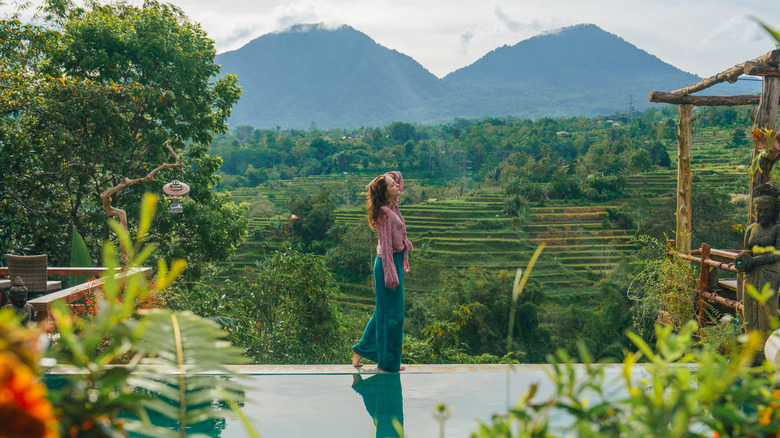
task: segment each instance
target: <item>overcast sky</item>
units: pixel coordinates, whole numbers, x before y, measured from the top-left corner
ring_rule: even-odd
[[[512,45],[541,33],[576,24],[592,23],[678,68],[702,77],[711,76],[744,61],[761,55],[775,48],[774,41],[748,17],[756,16],[775,28],[780,28],[780,1],[774,0],[173,0],[194,21],[199,22],[215,42],[219,53],[236,49],[259,36],[301,23],[323,23],[334,26],[346,24],[366,34],[380,44],[410,56],[434,74],[440,77],[472,63],[490,51],[503,45]],[[142,4],[142,0],[131,0],[129,3]]]
[[[746,60],[755,58],[775,48],[774,41],[748,17],[756,16],[775,28],[780,28],[780,1],[772,0],[311,0],[174,0],[192,19],[200,23],[215,41],[218,52],[233,50],[262,35],[300,23],[346,24],[366,34],[380,44],[410,56],[438,77],[470,64],[497,47],[514,44],[539,34],[575,24],[592,23],[678,68],[702,77],[708,77]]]

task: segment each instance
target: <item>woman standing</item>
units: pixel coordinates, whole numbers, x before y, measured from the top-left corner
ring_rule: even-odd
[[[374,284],[376,299],[375,310],[365,329],[360,341],[352,347],[353,354],[352,365],[359,368],[363,365],[361,361],[364,357],[377,362],[380,370],[397,372],[406,368],[401,365],[402,340],[404,317],[404,273],[409,271],[408,255],[412,250],[412,243],[408,240],[404,221],[398,206],[399,195],[403,188],[403,180],[400,171],[393,171],[376,177],[367,187],[367,205],[369,226],[378,232],[377,255],[374,266]]]

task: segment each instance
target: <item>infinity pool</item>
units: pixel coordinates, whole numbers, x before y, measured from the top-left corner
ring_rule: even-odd
[[[416,438],[440,437],[440,425],[433,415],[433,408],[443,401],[452,413],[444,424],[444,436],[448,438],[468,437],[478,426],[479,421],[490,422],[492,415],[507,412],[534,382],[539,384],[539,397],[546,397],[554,388],[545,372],[546,365],[496,366],[471,366],[465,365],[413,366],[399,374],[374,374],[370,366],[358,373],[352,367],[333,367],[321,366],[266,369],[267,373],[246,375],[246,399],[244,411],[263,438],[318,437],[365,437],[394,436],[390,419],[403,417],[403,429],[407,437]],[[230,419],[224,423],[224,429],[213,435],[226,438],[247,437],[247,433],[237,419]],[[607,380],[613,382],[616,394],[620,393],[621,366],[615,365],[607,369]],[[638,376],[644,368],[634,367]],[[372,415],[378,419],[376,427]]]
[[[367,438],[395,436],[391,418],[402,419],[404,435],[411,438],[445,437],[450,438],[469,437],[481,421],[489,424],[493,415],[507,413],[535,382],[539,385],[537,400],[547,399],[554,389],[546,372],[548,365],[411,365],[401,373],[375,373],[373,366],[367,365],[360,370],[344,365],[292,366],[241,366],[235,368],[245,392],[244,414],[250,419],[257,432],[264,438],[326,437]],[[230,438],[250,437],[237,417],[198,424],[197,431],[213,437]],[[616,398],[622,394],[622,364],[607,366],[606,373],[607,388]],[[441,435],[440,423],[432,413],[438,403],[445,403],[450,412]],[[555,416],[553,427],[567,423],[566,415]],[[634,366],[635,378],[645,373],[643,366]],[[584,366],[575,366],[578,372],[585,374]],[[67,373],[55,373],[66,378]]]

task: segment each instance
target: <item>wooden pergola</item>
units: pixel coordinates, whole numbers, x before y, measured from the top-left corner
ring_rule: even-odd
[[[676,230],[676,249],[679,253],[691,255],[691,201],[692,179],[691,162],[692,124],[695,118],[692,114],[693,106],[724,106],[757,105],[751,114],[751,119],[754,129],[772,130],[776,128],[777,111],[780,100],[780,50],[774,50],[758,58],[744,62],[693,85],[670,92],[650,91],[648,98],[649,102],[678,104],[678,156]],[[760,153],[767,144],[756,141],[752,150],[751,163],[750,199],[747,225],[755,221],[753,210],[753,188],[770,181],[770,171],[779,157]],[[762,91],[760,96],[752,95],[718,96],[695,96],[691,94],[723,82],[735,83],[741,75],[762,76]]]

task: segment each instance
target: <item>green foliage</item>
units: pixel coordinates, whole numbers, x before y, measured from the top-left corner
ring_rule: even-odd
[[[609,221],[615,222],[624,227],[634,228],[638,231],[644,226],[646,222],[653,220],[655,211],[647,198],[643,197],[637,197],[625,202],[621,203],[619,208],[606,208],[607,216]]]
[[[437,360],[443,362],[461,362],[468,357],[487,355],[499,358],[511,353],[521,356],[525,362],[541,362],[551,349],[549,333],[541,327],[537,316],[544,294],[538,284],[532,280],[523,288],[513,312],[512,277],[505,270],[497,274],[473,267],[461,272],[447,271],[443,285],[430,293],[410,299],[411,307],[407,312],[407,332],[420,332],[430,345]],[[510,316],[515,318],[510,326]],[[512,326],[512,334],[507,330]]]
[[[571,436],[608,437],[633,436],[684,437],[699,436],[773,436],[780,425],[780,415],[775,411],[780,394],[769,390],[777,384],[778,373],[766,367],[755,369],[751,367],[754,352],[762,339],[757,333],[745,336],[738,352],[731,359],[720,355],[713,347],[695,348],[696,323],[692,320],[675,333],[670,327],[655,329],[657,339],[654,350],[637,335],[628,333],[638,352],[628,353],[623,363],[622,382],[617,386],[605,379],[605,365],[593,362],[586,348],[580,348],[580,361],[586,365],[585,375],[578,373],[570,356],[560,352],[551,360],[552,370],[548,373],[554,389],[551,395],[542,394],[535,383],[506,416],[495,415],[490,423],[482,423],[471,437],[538,437]],[[640,358],[647,361],[644,374],[639,377],[633,369]],[[565,421],[553,421],[561,418],[566,413]]]
[[[691,196],[691,224],[692,232],[691,239],[692,247],[699,247],[704,242],[715,248],[741,248],[743,244],[743,234],[735,224],[744,224],[746,208],[732,202],[732,197],[727,189],[718,187],[705,187],[694,184]],[[651,213],[647,208],[642,208],[639,212],[648,219],[643,220],[639,232],[650,236],[657,240],[674,232],[675,228],[676,199],[670,199]]]
[[[357,282],[364,280],[371,275],[376,254],[376,235],[369,227],[366,221],[362,221],[358,224],[338,224],[330,229],[330,234],[335,242],[335,246],[329,249],[326,254],[327,265],[336,279],[344,281]]]
[[[70,267],[92,267],[92,261],[88,251],[88,249],[82,237],[78,232],[75,227],[73,227],[72,234],[71,250]],[[86,277],[70,277],[69,288],[85,282],[89,279]]]
[[[729,140],[726,147],[731,148],[739,148],[747,146],[750,142],[746,130],[742,127],[735,127]]]
[[[651,169],[653,163],[650,152],[644,149],[638,149],[630,154],[629,158],[628,169],[633,173],[638,173],[647,171]]]
[[[689,263],[677,257],[666,258],[665,253],[665,247],[650,237],[644,236],[639,239],[656,256],[647,258],[643,266],[643,270],[634,277],[628,289],[628,297],[634,301],[634,330],[645,339],[650,339],[655,332],[651,329],[657,321],[662,320],[664,324],[675,330],[680,330],[689,321],[696,318],[695,295],[691,292],[697,288],[698,277],[692,270]]]
[[[224,417],[227,412],[213,408],[215,404],[243,399],[243,391],[239,382],[208,374],[216,371],[228,375],[233,374],[223,365],[247,362],[243,351],[222,340],[224,334],[217,323],[199,317],[189,312],[172,312],[165,310],[151,310],[144,314],[142,322],[145,328],[137,344],[139,350],[154,353],[141,360],[141,365],[149,365],[142,374],[134,374],[127,380],[129,384],[155,395],[141,401],[140,417],[148,424],[132,423],[128,430],[143,433],[151,432],[158,437],[182,437],[189,426],[205,421]],[[146,410],[154,411],[174,421],[169,430],[149,425]],[[176,373],[169,372],[177,369]]]
[[[589,199],[596,201],[608,201],[622,196],[626,185],[626,179],[621,175],[604,176],[596,175],[589,175],[583,182],[585,187],[586,195]]]
[[[204,155],[214,133],[224,132],[231,107],[238,99],[240,92],[235,75],[214,79],[218,72],[213,44],[199,25],[191,22],[174,6],[146,1],[143,6],[90,4],[85,10],[64,2],[57,2],[56,14],[41,28],[9,20],[0,20],[0,51],[9,57],[0,66],[0,162],[7,175],[0,184],[0,225],[6,237],[0,254],[18,249],[7,245],[34,244],[37,251],[47,253],[54,264],[67,265],[72,226],[78,230],[92,253],[97,253],[107,229],[99,195],[125,178],[143,178],[161,164],[175,161],[163,144],[168,139],[185,164],[184,170],[162,172],[158,177],[175,178],[187,182],[193,188],[185,203],[185,214],[178,218],[182,225],[158,223],[148,239],[161,244],[162,257],[184,257],[198,268],[211,261],[224,259],[243,236],[247,222],[240,220],[241,212],[224,196],[212,192],[221,160]],[[162,190],[163,181],[151,181],[141,190],[125,190],[113,196],[112,203],[128,211],[128,217],[136,217],[143,190]],[[189,229],[186,249],[176,254],[175,235]],[[197,268],[187,274],[198,275]]]
[[[176,309],[188,310],[218,322],[228,334],[228,340],[242,348],[258,363],[334,363],[340,361],[359,332],[352,333],[360,323],[343,316],[335,302],[340,292],[326,267],[324,257],[283,247],[264,261],[260,262],[256,274],[243,278],[239,283],[227,283],[218,288],[207,285],[188,285],[169,294],[168,305]]]
[[[631,329],[633,321],[631,309],[632,303],[619,288],[620,287],[606,279],[597,284],[598,292],[586,300],[578,299],[574,302],[558,302],[545,306],[543,317],[550,331],[555,346],[570,355],[576,355],[581,345],[585,345],[595,359],[607,362],[613,362],[623,357],[623,351],[627,346],[627,339],[623,336],[626,330]]]
[[[288,199],[288,207],[291,213],[298,217],[290,220],[292,235],[300,240],[306,249],[321,254],[325,252],[325,244],[323,240],[327,238],[329,232],[335,220],[335,214],[330,199],[330,192],[326,187],[322,187],[316,195],[299,196],[295,193]]]
[[[159,310],[136,317],[136,304],[147,296],[145,276],[133,271],[148,262],[155,245],[144,246],[144,239],[149,231],[157,201],[154,195],[144,197],[142,216],[135,241],[115,220],[109,225],[119,236],[120,244],[130,260],[126,270],[121,276],[110,275],[104,278],[104,299],[100,300],[97,314],[90,320],[75,320],[64,301],[54,301],[52,314],[60,336],[58,348],[51,351],[58,363],[75,367],[79,372],[73,374],[62,387],[51,392],[50,396],[58,410],[60,431],[66,436],[119,436],[123,428],[142,433],[152,433],[156,436],[184,436],[187,425],[211,418],[216,414],[211,407],[187,411],[187,407],[240,394],[236,387],[226,387],[222,379],[215,375],[195,376],[205,370],[225,370],[219,365],[229,362],[241,363],[244,359],[237,350],[222,340],[223,334],[213,325],[190,314]],[[180,275],[186,263],[182,260],[175,260],[169,269],[162,260],[158,265],[156,288],[162,291]],[[181,432],[163,430],[151,425],[141,405],[180,422]],[[102,263],[112,272],[119,267],[119,253],[111,243],[105,243]],[[142,392],[131,391],[136,385],[164,396],[178,405],[175,409],[162,401],[147,398]],[[120,411],[137,412],[141,421],[124,423],[117,418]],[[144,378],[133,374],[141,363],[154,362],[158,367],[147,370]],[[124,355],[132,355],[129,365],[118,367],[110,366]],[[206,388],[219,388],[216,392]]]

